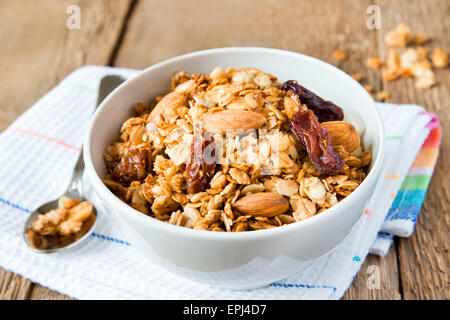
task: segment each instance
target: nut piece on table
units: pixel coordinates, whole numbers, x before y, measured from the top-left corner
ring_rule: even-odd
[[[264,192],[260,192],[244,196],[233,204],[233,208],[237,210],[243,214],[255,216],[272,217],[281,214],[285,212],[289,209],[289,204],[287,200],[282,196],[278,194],[274,193]]]
[[[350,123],[343,121],[332,121],[328,122],[324,122],[320,125],[329,132],[332,143],[334,146],[338,145],[342,145],[346,151],[351,152],[357,149],[360,145],[360,138],[358,133],[355,127]]]

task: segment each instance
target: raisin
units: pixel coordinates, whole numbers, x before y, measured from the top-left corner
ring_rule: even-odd
[[[293,132],[305,148],[313,165],[323,173],[329,175],[336,175],[343,167],[344,163],[342,158],[333,148],[329,133],[325,128],[321,127],[315,114],[310,110],[297,112],[293,117],[290,126],[291,131]]]
[[[344,116],[343,109],[331,102],[332,101],[327,101],[317,95],[311,91],[298,84],[296,80],[287,80],[282,86],[282,90],[286,91],[290,91],[296,95],[297,95],[299,99],[302,104],[306,104],[307,108],[312,110],[317,117],[319,122],[335,121],[339,121],[343,120]]]
[[[119,181],[122,185],[127,186],[133,181],[143,181],[146,177],[150,171],[151,165],[150,156],[150,152],[146,149],[131,149],[128,153],[124,155],[118,164],[114,167],[113,171],[113,175],[115,180]]]
[[[214,144],[214,140],[212,136],[203,134],[195,134],[193,143],[191,149],[191,155],[186,165],[186,171],[187,181],[186,186],[188,194],[192,194],[204,191],[215,173],[216,164]]]

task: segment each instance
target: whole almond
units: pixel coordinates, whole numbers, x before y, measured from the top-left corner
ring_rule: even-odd
[[[272,217],[281,214],[285,212],[289,209],[289,204],[287,200],[281,195],[274,193],[265,192],[256,193],[247,195],[243,197],[234,203],[233,208],[237,210],[243,214],[255,216]]]
[[[156,105],[148,117],[148,121],[154,123],[158,121],[160,115],[168,114],[174,111],[178,108],[186,105],[187,101],[186,96],[178,92],[171,92],[162,98]]]
[[[321,125],[324,128],[329,132],[331,140],[333,146],[342,145],[346,151],[351,152],[357,149],[360,145],[360,138],[358,133],[355,127],[350,123],[343,121],[331,121],[329,122],[322,122]]]
[[[261,114],[256,112],[236,109],[237,110],[224,110],[216,112],[211,113],[207,113],[202,116],[202,124],[204,129],[209,132],[214,133],[224,134],[228,131],[234,131],[241,130],[245,131],[251,129],[255,130],[261,127],[266,121],[265,117]]]

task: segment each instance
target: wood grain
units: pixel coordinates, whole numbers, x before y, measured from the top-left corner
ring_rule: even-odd
[[[86,64],[107,64],[113,52],[130,4],[129,0],[73,1],[61,1],[45,0],[37,1],[15,0],[2,0],[0,4],[0,38],[2,43],[0,53],[0,103],[0,130],[4,129],[18,116],[69,73],[79,67]],[[33,286],[30,281],[6,271],[0,269],[0,299],[25,299],[31,297],[50,297],[48,289],[43,290],[40,286]],[[71,30],[66,27],[67,14],[66,9],[71,3],[79,6],[81,10],[81,30]],[[52,297],[64,298],[56,293]]]
[[[390,250],[386,257],[382,258],[378,256],[369,255],[355,278],[350,288],[343,297],[343,300],[399,300],[402,298],[399,286],[399,274],[397,266],[397,253],[394,245]]]
[[[450,262],[449,248],[450,238],[449,232],[450,224],[449,216],[450,212],[449,199],[450,182],[448,175],[450,142],[448,138],[450,131],[450,110],[449,106],[450,98],[448,88],[450,81],[450,69],[436,70],[438,83],[433,89],[424,91],[415,88],[412,79],[406,79],[390,82],[383,82],[383,87],[391,94],[391,100],[400,103],[412,103],[424,106],[427,110],[438,114],[442,128],[442,142],[440,154],[428,192],[413,235],[409,238],[397,240],[397,247],[402,293],[404,299],[450,299],[449,281],[448,277]],[[436,46],[440,46],[449,53],[450,49],[450,19],[448,19],[450,11],[450,2],[437,0],[433,1],[386,1],[379,2],[383,17],[383,27],[380,31],[380,36],[383,41],[386,30],[391,29],[401,22],[405,22],[415,31],[419,31],[431,37],[431,42],[425,46],[431,50]],[[384,57],[387,51],[385,42],[380,40],[379,51],[380,56]]]
[[[107,64],[114,49],[122,27],[124,17],[130,4],[130,0],[73,1],[65,0],[61,1],[47,0],[38,1],[16,0],[5,0],[0,2],[0,36],[2,40],[2,49],[0,53],[0,93],[0,103],[1,107],[0,120],[0,130],[5,129],[10,122],[72,71],[83,65],[90,64]],[[66,13],[66,9],[71,3],[79,6],[81,10],[81,28],[71,30],[66,27],[66,21],[70,15]]]

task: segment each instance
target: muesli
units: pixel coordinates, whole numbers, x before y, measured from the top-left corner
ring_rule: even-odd
[[[254,68],[237,69],[217,67],[208,74],[175,73],[172,78],[172,91],[147,104],[136,103],[136,115],[123,123],[118,141],[108,146],[104,154],[109,173],[102,182],[120,199],[144,214],[165,222],[189,228],[214,231],[248,231],[272,228],[307,219],[331,207],[352,193],[364,179],[371,161],[371,151],[364,149],[357,131],[353,125],[344,121],[343,110],[330,101],[326,101],[293,80],[280,84],[275,76]]]

